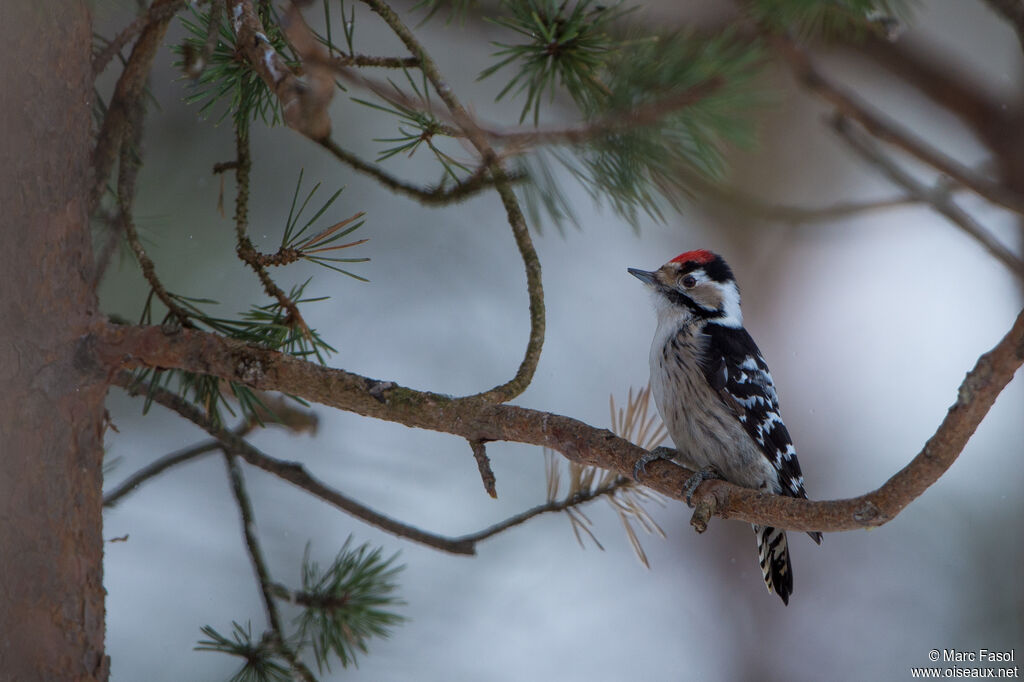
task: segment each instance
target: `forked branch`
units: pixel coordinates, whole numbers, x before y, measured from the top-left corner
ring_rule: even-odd
[[[647,451],[606,431],[568,417],[510,405],[492,403],[479,397],[455,399],[443,395],[415,390],[246,345],[204,332],[98,323],[82,349],[97,361],[97,371],[109,376],[113,370],[145,365],[180,369],[213,375],[263,390],[275,390],[365,416],[451,434],[470,440],[519,442],[549,447],[574,461],[600,466],[630,477],[635,461]],[[995,348],[981,356],[960,386],[955,403],[920,453],[903,469],[876,490],[848,500],[812,501],[766,494],[720,481],[706,481],[695,491],[695,504],[709,506],[713,515],[794,530],[832,532],[879,526],[889,521],[930,486],[952,465],[998,396],[1024,361],[1024,310]],[[671,463],[651,463],[643,484],[678,500],[684,484],[692,473]]]

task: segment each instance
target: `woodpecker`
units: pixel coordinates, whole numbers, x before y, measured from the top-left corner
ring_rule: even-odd
[[[669,458],[698,473],[685,486],[687,501],[702,480],[719,477],[736,485],[806,499],[803,477],[788,430],[781,419],[774,382],[761,352],[743,325],[739,290],[731,269],[721,257],[705,249],[682,253],[655,271],[627,269],[652,291],[657,315],[657,328],[650,352],[651,392],[676,450],[661,448],[638,461],[635,474],[639,474],[650,460]],[[753,525],[765,585],[787,604],[794,585],[786,532],[772,527]],[[820,532],[808,533],[817,544],[821,542]]]

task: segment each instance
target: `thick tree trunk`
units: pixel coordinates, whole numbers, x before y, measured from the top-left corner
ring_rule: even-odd
[[[76,361],[76,346],[97,306],[91,283],[91,251],[86,210],[90,175],[91,21],[85,0],[1,0],[0,5],[0,335],[0,680],[105,680],[108,666],[104,651],[104,592],[102,584],[101,447],[104,385]]]

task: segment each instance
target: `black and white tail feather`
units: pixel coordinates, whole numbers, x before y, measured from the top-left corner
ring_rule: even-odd
[[[685,252],[655,272],[629,271],[654,290],[659,325],[651,351],[652,393],[683,464],[694,469],[712,468],[733,483],[782,495],[806,498],[802,473],[789,433],[781,418],[773,378],[757,346],[742,324],[738,290],[732,273],[725,261],[709,251]],[[780,529],[754,525],[760,564],[766,586],[787,604],[794,586],[786,533]],[[808,533],[820,545],[821,533]]]

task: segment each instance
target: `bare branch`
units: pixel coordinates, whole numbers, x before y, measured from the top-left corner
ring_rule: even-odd
[[[89,214],[93,213],[98,207],[123,139],[143,95],[155,55],[165,35],[172,13],[166,12],[166,8],[173,7],[179,0],[155,0],[149,14],[155,17],[146,24],[116,85],[94,147],[92,161],[94,173],[92,190],[90,195]]]
[[[628,478],[645,450],[609,432],[565,416],[486,401],[478,396],[456,399],[435,393],[423,392],[320,365],[198,331],[95,324],[82,352],[97,359],[97,372],[107,377],[115,369],[142,365],[184,369],[218,376],[263,390],[276,390],[365,416],[451,434],[471,440],[505,440],[551,447],[573,461],[600,466]],[[914,460],[877,490],[857,498],[821,502],[771,495],[720,481],[705,481],[694,494],[697,502],[714,495],[717,515],[791,530],[831,532],[878,526],[889,521],[949,469],[997,397],[1024,361],[1024,310],[1005,337],[967,375],[943,423]],[[643,484],[678,500],[683,486],[692,472],[670,463],[656,462],[650,465]]]
[[[398,194],[403,194],[425,205],[447,205],[457,203],[494,186],[495,180],[490,173],[488,164],[482,164],[469,176],[457,185],[449,187],[442,185],[434,187],[422,187],[405,182],[393,176],[378,166],[367,162],[338,145],[331,137],[316,141],[335,157],[355,170],[375,179],[384,186]],[[507,181],[513,183],[522,180],[523,176],[508,174]]]
[[[830,81],[817,70],[805,52],[790,41],[782,38],[775,38],[774,43],[778,52],[788,63],[793,73],[802,84],[832,104],[842,113],[859,122],[872,135],[901,149],[946,175],[956,182],[994,203],[1024,215],[1024,196],[998,183],[979,175],[958,161],[949,157],[922,141],[901,125],[877,112],[864,102],[858,99]]]
[[[600,498],[614,495],[618,490],[633,484],[633,480],[620,477],[608,485],[600,486],[590,491],[580,493],[559,501],[552,501],[539,505],[475,533],[460,537],[459,540],[475,543],[487,539],[529,520],[541,514],[556,512],[564,512]]]
[[[926,187],[905,171],[883,153],[869,136],[863,134],[852,126],[847,118],[838,114],[831,117],[831,125],[834,131],[859,155],[880,170],[896,184],[947,218],[955,225],[977,241],[993,256],[1004,264],[1017,276],[1024,279],[1024,262],[1000,242],[983,226],[976,221],[953,201],[947,192],[941,188],[934,189]]]
[[[120,372],[114,376],[113,383],[123,388],[132,396],[151,396],[153,401],[173,411],[201,428],[214,437],[218,447],[242,458],[249,464],[285,480],[349,514],[388,533],[450,553],[472,555],[475,551],[473,543],[433,534],[394,520],[367,507],[335,490],[309,474],[301,464],[276,459],[255,448],[239,434],[219,426],[201,410],[183,398],[167,389],[140,384],[128,373]]]
[[[125,496],[135,491],[141,484],[171,468],[221,449],[222,445],[219,440],[211,440],[163,456],[137,471],[104,496],[103,507],[113,507]],[[247,426],[244,430],[236,430],[236,435],[243,436],[252,428]]]
[[[259,585],[269,623],[273,634],[275,648],[290,665],[300,678],[308,682],[316,682],[310,670],[301,662],[285,636],[280,617],[274,597],[274,584],[270,577],[256,534],[251,502],[245,487],[243,475],[235,457],[230,454],[225,454],[225,459],[232,488],[240,513],[246,545]]]
[[[990,95],[986,92],[980,79],[970,77],[949,60],[949,55],[923,43],[904,37],[895,42],[879,38],[870,38],[862,43],[848,45],[859,55],[881,66],[957,117],[973,129],[978,136],[988,140],[991,146],[992,136],[1004,113]]]
[[[871,212],[920,204],[925,200],[914,196],[906,196],[875,200],[838,202],[830,206],[816,207],[808,207],[793,205],[785,205],[768,201],[733,188],[706,179],[699,174],[680,169],[680,174],[684,176],[687,184],[693,188],[700,199],[706,199],[756,219],[771,221],[792,225],[801,225],[817,222],[827,222]]]
[[[530,333],[523,359],[514,377],[508,381],[476,396],[488,402],[506,402],[518,396],[529,386],[539,361],[544,339],[545,323],[545,311],[540,261],[535,250],[524,216],[512,189],[510,178],[490,145],[488,137],[464,108],[441,74],[436,64],[405,24],[384,0],[364,0],[365,4],[377,13],[419,61],[421,70],[446,106],[457,125],[480,154],[482,165],[488,166],[495,183],[495,188],[502,200],[515,241],[524,263],[530,306]]]
[[[261,261],[259,252],[255,248],[247,235],[248,225],[248,203],[249,199],[251,162],[247,124],[236,125],[236,158],[234,166],[237,188],[235,218],[237,247],[236,252],[240,259],[255,272],[267,295],[277,300],[283,309],[289,312],[285,321],[298,327],[306,338],[311,338],[312,334],[298,307],[272,279]]]
[[[277,459],[266,454],[253,446],[238,433],[219,427],[202,411],[178,395],[166,389],[139,384],[126,371],[114,375],[113,382],[134,396],[148,395],[157,403],[171,410],[210,433],[214,438],[213,444],[205,444],[168,457],[160,461],[175,459],[143,478],[147,479],[174,465],[219,447],[240,457],[250,464],[282,479],[361,520],[394,535],[438,550],[460,555],[475,555],[477,543],[523,523],[543,513],[564,511],[604,496],[612,495],[620,489],[634,484],[630,479],[618,478],[591,491],[573,494],[561,501],[553,500],[520,513],[480,531],[453,538],[439,535],[399,522],[373,510],[331,488],[307,472],[301,464]],[[127,481],[118,490],[128,487]],[[144,470],[129,480],[135,480]]]
[[[182,326],[192,326],[188,313],[176,303],[157,276],[155,266],[142,244],[134,224],[133,211],[139,162],[142,118],[142,107],[140,102],[136,101],[131,103],[132,111],[126,111],[123,135],[121,145],[117,187],[118,220],[145,278],[154,293]]]
[[[414,57],[378,57],[355,54],[353,55],[334,55],[329,58],[329,62],[332,68],[361,67],[373,67],[403,69],[419,67],[419,60]]]
[[[497,498],[497,494],[495,485],[496,481],[483,441],[475,440],[470,440],[469,442],[481,476],[485,490],[492,498]]]

